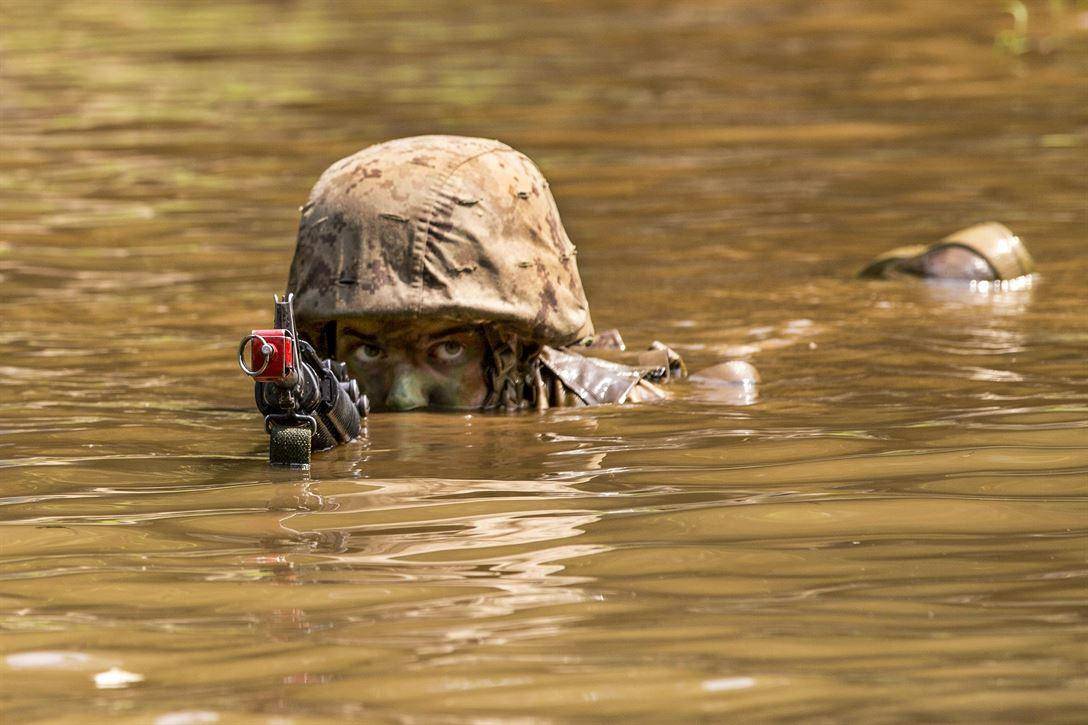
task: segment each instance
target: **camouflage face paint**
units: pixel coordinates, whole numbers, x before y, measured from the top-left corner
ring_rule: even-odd
[[[337,331],[337,359],[344,361],[369,397],[374,410],[409,410],[419,408],[450,409],[476,409],[482,406],[488,391],[484,370],[488,347],[483,335],[476,326],[451,326],[448,321],[434,320],[415,323],[381,323],[370,320],[340,321]]]

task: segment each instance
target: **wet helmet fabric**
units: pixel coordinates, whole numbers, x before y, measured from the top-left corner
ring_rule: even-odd
[[[287,289],[295,294],[295,312],[300,331],[316,342],[319,327],[332,320],[362,317],[406,321],[422,318],[443,318],[466,323],[495,323],[528,341],[555,346],[568,345],[594,334],[591,318],[575,260],[575,248],[565,232],[546,180],[529,158],[499,141],[455,136],[419,136],[373,145],[335,163],[321,175],[303,209]]]

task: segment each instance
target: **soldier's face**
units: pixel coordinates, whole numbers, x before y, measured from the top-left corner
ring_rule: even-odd
[[[336,358],[346,364],[369,398],[373,410],[409,410],[417,408],[472,409],[482,407],[487,394],[484,368],[487,345],[482,333],[473,326],[455,326],[438,321],[431,323],[382,323],[350,320],[338,322]]]

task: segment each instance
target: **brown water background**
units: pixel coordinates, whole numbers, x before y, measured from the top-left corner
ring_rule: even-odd
[[[1002,2],[273,2],[259,3],[5,2],[1,6],[0,463],[4,722],[227,722],[566,720],[1044,721],[1078,722],[1088,704],[1084,610],[1088,471],[1088,59],[1085,18],[1072,3],[1028,3],[1027,32],[1017,36]],[[658,338],[678,348],[694,369],[729,357],[751,360],[765,377],[758,404],[739,408],[690,383],[666,404],[551,412],[540,417],[411,413],[373,416],[367,441],[319,456],[309,474],[268,469],[250,387],[233,362],[239,336],[270,321],[272,293],[283,289],[299,207],[318,174],[333,161],[380,139],[434,132],[496,137],[532,155],[549,179],[573,239],[598,328],[618,326],[634,348]],[[920,283],[857,282],[850,274],[876,252],[987,219],[1001,219],[1025,239],[1040,269],[1032,288],[1002,294]],[[99,676],[113,667],[132,676],[127,684]]]

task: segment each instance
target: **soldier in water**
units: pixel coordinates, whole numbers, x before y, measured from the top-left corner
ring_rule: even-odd
[[[498,141],[454,136],[420,136],[373,145],[332,165],[322,174],[302,209],[297,246],[289,277],[299,331],[320,353],[345,362],[367,393],[375,410],[506,408],[543,410],[552,407],[648,401],[666,396],[658,383],[686,374],[680,357],[658,342],[632,366],[594,356],[623,345],[615,330],[596,335],[576,264],[576,251],[565,231],[547,183],[531,159]],[[724,380],[750,386],[758,379],[751,365],[735,363],[718,367]]]
[[[666,396],[658,383],[687,373],[674,351],[657,342],[631,366],[614,360],[624,344],[615,330],[596,335],[576,264],[576,250],[565,232],[547,183],[531,159],[498,141],[454,136],[420,136],[373,145],[332,165],[319,179],[304,206],[287,290],[294,293],[299,332],[323,355],[343,361],[365,389],[375,410],[506,408],[515,409],[649,401]],[[1007,280],[1030,274],[1034,265],[1022,242],[1005,227],[993,222],[962,229],[934,244],[900,247],[880,256],[859,272],[862,277],[910,276],[968,280]],[[702,372],[701,379],[741,387],[746,394],[736,399],[750,401],[759,375],[749,364],[734,360]]]
[[[896,248],[879,256],[858,272],[860,277],[875,278],[891,278],[899,276],[909,276],[938,279],[989,281],[1012,280],[1032,274],[1035,265],[1023,242],[1005,226],[996,222],[988,222],[961,229],[930,245],[910,245]]]

